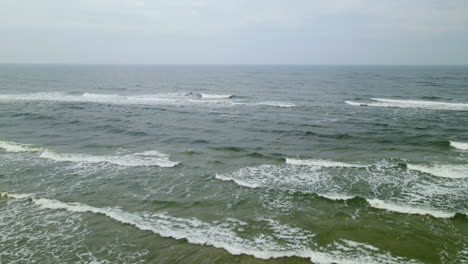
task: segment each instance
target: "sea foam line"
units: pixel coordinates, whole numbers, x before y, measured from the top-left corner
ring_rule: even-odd
[[[125,155],[97,155],[83,154],[57,153],[47,149],[32,147],[30,145],[12,142],[0,141],[0,148],[8,152],[40,152],[39,157],[56,161],[61,162],[88,163],[108,163],[116,165],[128,167],[145,166],[173,167],[179,164],[180,162],[169,161],[169,155],[154,150]]]
[[[120,156],[104,155],[100,156],[98,155],[76,154],[61,154],[53,152],[54,151],[44,150],[39,157],[61,162],[93,163],[103,163],[103,162],[127,167],[144,166],[174,167],[181,162],[174,162],[169,160],[168,155],[155,151],[150,151]]]
[[[365,168],[370,166],[366,165],[347,163],[328,160],[323,160],[315,159],[305,160],[286,158],[285,160],[287,164],[301,166],[310,166],[326,167],[328,168],[333,167],[337,167],[358,168]]]
[[[150,231],[163,237],[168,237],[176,239],[186,239],[190,244],[207,245],[226,250],[233,255],[250,255],[262,259],[289,257],[295,256],[309,259],[315,263],[339,263],[346,264],[369,263],[396,263],[419,263],[417,261],[392,256],[388,253],[376,253],[379,249],[369,245],[348,240],[340,240],[345,243],[337,250],[329,250],[324,253],[310,248],[311,240],[315,235],[307,231],[281,224],[273,220],[266,220],[273,234],[269,235],[261,234],[249,239],[239,236],[235,230],[240,223],[245,226],[245,222],[228,219],[223,222],[205,222],[196,218],[188,219],[173,217],[168,215],[148,212],[132,213],[124,211],[120,209],[107,207],[101,208],[74,202],[63,202],[58,200],[32,197],[26,194],[21,195],[6,193],[0,193],[1,197],[21,199],[27,199],[41,208],[55,210],[63,210],[76,213],[90,213],[101,214],[121,223],[131,225],[143,231]],[[351,255],[350,250],[358,247],[367,251],[358,250],[357,254]],[[278,239],[284,242],[279,244]],[[344,244],[350,246],[343,248]]]
[[[84,93],[80,95],[72,94],[68,94],[60,92],[39,92],[41,93],[17,94],[6,94],[0,95],[0,101],[38,101],[61,102],[84,103],[91,103],[117,105],[187,105],[185,104],[207,105],[217,107],[253,106],[264,105],[278,107],[293,107],[297,105],[287,103],[277,102],[247,102],[231,100],[234,96],[233,95],[184,93],[151,94],[143,95],[128,95],[106,94]]]
[[[377,102],[363,103],[352,101],[345,101],[345,103],[350,105],[357,106],[387,107],[408,108],[417,108],[437,110],[447,110],[464,111],[468,111],[468,103],[460,103],[438,102],[434,101],[414,100],[400,100],[392,99],[374,98],[370,99]]]

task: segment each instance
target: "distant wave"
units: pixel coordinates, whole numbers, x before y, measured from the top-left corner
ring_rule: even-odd
[[[0,141],[0,149],[3,149],[8,152],[39,152],[43,150],[43,149],[35,147],[32,147],[31,145],[5,141]]]
[[[426,173],[440,177],[453,178],[468,178],[468,165],[446,165],[448,164],[440,165],[431,165],[433,166],[425,165],[407,164],[408,169],[418,171],[425,173]]]
[[[108,163],[126,167],[143,166],[173,167],[179,164],[181,162],[174,162],[169,160],[169,155],[153,150],[139,153],[124,155],[100,155],[78,154],[57,153],[47,149],[32,147],[29,145],[12,142],[0,141],[0,148],[8,152],[40,152],[39,157],[61,162],[90,163]]]
[[[439,102],[435,101],[415,100],[400,100],[392,99],[374,98],[370,99],[377,102],[364,103],[352,101],[345,101],[345,103],[350,105],[357,106],[387,107],[408,108],[417,108],[437,110],[447,110],[464,111],[468,111],[468,103],[459,103]]]
[[[296,105],[288,103],[278,102],[273,101],[269,102],[247,102],[240,100],[225,100],[228,99],[233,99],[234,95],[186,93],[176,93],[137,95],[97,94],[93,93],[73,94],[57,92],[38,92],[40,93],[18,94],[6,94],[0,95],[0,101],[40,101],[57,102],[90,103],[120,105],[184,105],[188,104],[199,105],[207,105],[217,107],[253,106],[262,105],[276,107],[295,107]]]
[[[233,98],[233,95],[229,95],[213,94],[204,94],[202,93],[200,94],[202,98],[211,99],[229,99]]]
[[[353,168],[351,167],[358,168],[365,168],[370,166],[368,165],[354,164],[341,162],[326,160],[304,160],[285,158],[287,164],[302,166],[309,166],[330,167],[348,167]]]
[[[48,150],[44,150],[40,155],[40,157],[62,162],[64,161],[68,162],[89,163],[103,163],[103,162],[117,165],[122,166],[130,167],[137,166],[150,166],[169,167],[173,167],[180,163],[168,160],[168,155],[155,151],[150,151],[128,155],[118,156],[105,155],[101,156],[97,155],[75,154],[62,154],[56,153]]]
[[[457,149],[464,150],[468,150],[468,143],[460,142],[450,141],[450,146],[451,146]]]
[[[297,107],[297,105],[290,103],[279,102],[273,101],[270,101],[266,102],[260,102],[257,104],[265,106],[280,107],[286,108]]]
[[[371,245],[354,241],[341,239],[333,242],[327,247],[321,247],[317,249],[313,240],[315,234],[303,229],[282,224],[272,219],[257,219],[267,224],[270,234],[243,234],[244,227],[249,224],[237,219],[230,218],[223,221],[208,222],[193,218],[189,219],[174,217],[164,213],[140,212],[128,212],[118,208],[106,207],[96,207],[85,204],[72,202],[63,202],[58,200],[34,197],[26,194],[17,196],[7,193],[0,193],[1,197],[21,199],[27,199],[40,208],[54,210],[63,210],[74,213],[92,213],[106,216],[120,223],[131,225],[143,231],[150,231],[163,237],[168,237],[176,239],[184,239],[193,244],[207,245],[223,249],[233,255],[247,254],[262,259],[289,257],[294,256],[309,259],[315,263],[341,263],[345,264],[376,263],[383,263],[394,264],[403,262],[408,263],[419,263],[415,261],[400,257],[394,257],[389,253]]]

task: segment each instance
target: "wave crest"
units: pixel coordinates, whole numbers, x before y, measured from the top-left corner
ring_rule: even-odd
[[[8,152],[39,152],[43,150],[43,149],[35,147],[32,147],[32,146],[28,144],[24,144],[13,142],[4,141],[0,141],[0,149],[3,149]]]
[[[449,141],[450,142],[450,146],[451,146],[457,149],[464,150],[468,150],[468,143],[461,142]]]

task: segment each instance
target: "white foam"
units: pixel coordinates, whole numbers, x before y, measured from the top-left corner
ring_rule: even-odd
[[[261,185],[256,183],[252,183],[247,181],[240,180],[233,177],[228,177],[230,176],[220,174],[216,174],[215,177],[216,178],[220,180],[228,181],[232,181],[238,185],[250,188],[256,188],[261,187]]]
[[[357,106],[367,106],[367,104],[363,103],[356,102],[352,101],[345,101],[345,103],[350,105]]]
[[[460,142],[450,141],[450,146],[451,146],[457,149],[464,150],[468,150],[468,143]]]
[[[281,102],[273,101],[269,101],[265,102],[260,102],[257,104],[265,106],[280,107],[286,108],[297,107],[297,105],[290,103]]]
[[[356,198],[356,196],[341,194],[329,194],[317,193],[318,195],[328,199],[331,200],[350,200],[354,198]]]
[[[423,165],[407,164],[407,169],[418,171],[440,177],[453,178],[467,178],[468,176],[468,165],[431,165],[433,166]]]
[[[43,150],[41,148],[31,147],[31,145],[23,144],[12,142],[4,141],[0,141],[0,148],[3,149],[8,152],[38,152]]]
[[[370,99],[377,102],[363,103],[352,101],[345,101],[345,103],[350,105],[357,106],[362,106],[385,107],[410,108],[418,108],[436,110],[447,110],[464,111],[468,111],[468,103],[458,103],[440,102],[434,101],[412,100],[400,100],[392,99],[374,98]]]
[[[427,109],[450,110],[455,110],[468,111],[468,103],[458,103],[438,102],[434,101],[412,100],[401,100],[389,99],[375,98],[371,98],[372,100],[377,101],[383,103],[383,104],[375,106],[401,107],[406,108],[422,108]]]
[[[337,167],[358,168],[364,168],[369,167],[368,165],[364,165],[348,163],[334,161],[326,160],[318,160],[320,159],[314,160],[303,160],[286,158],[286,163],[291,165],[302,166],[308,166],[329,167]]]
[[[317,247],[313,241],[314,234],[302,229],[282,224],[275,220],[269,219],[259,220],[266,222],[269,227],[270,234],[239,235],[239,227],[246,226],[246,222],[230,220],[214,222],[207,222],[193,218],[189,219],[173,217],[166,214],[162,214],[147,212],[130,213],[116,208],[100,208],[80,203],[66,202],[51,199],[39,198],[31,198],[32,202],[43,209],[62,210],[77,213],[83,213],[88,212],[103,215],[122,223],[134,226],[141,230],[150,231],[163,237],[169,237],[177,239],[185,239],[191,244],[208,245],[225,250],[234,255],[247,254],[261,259],[265,259],[296,256],[309,259],[315,263],[340,263],[345,264],[368,263],[400,263],[406,261],[405,263],[416,263],[415,261],[392,256],[388,253],[381,253],[379,249],[362,243],[346,240],[346,244],[352,247],[359,247],[360,250],[352,252],[348,249],[342,250],[338,247],[330,249],[321,247],[317,250],[313,247]]]
[[[209,99],[230,99],[234,96],[233,95],[219,94],[205,94],[201,93],[200,95],[202,98]]]
[[[130,167],[137,166],[150,166],[169,167],[173,167],[180,163],[168,160],[168,155],[155,151],[149,151],[127,155],[117,156],[110,155],[106,155],[98,156],[100,155],[77,154],[61,154],[48,150],[44,150],[40,155],[40,157],[62,162],[93,163],[100,163],[104,162],[122,166]]]
[[[33,194],[16,193],[4,192],[0,192],[0,197],[10,198],[21,199],[26,199],[35,195]]]
[[[401,213],[410,214],[427,215],[431,215],[438,218],[449,218],[454,217],[456,213],[439,210],[424,208],[415,207],[407,205],[401,205],[376,199],[366,199],[370,206],[380,209],[384,209],[390,211]]]

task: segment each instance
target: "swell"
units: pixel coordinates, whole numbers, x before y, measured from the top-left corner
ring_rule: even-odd
[[[58,200],[42,198],[37,198],[29,194],[14,194],[2,192],[0,197],[18,199],[25,199],[41,208],[51,210],[62,210],[74,213],[91,213],[103,215],[123,224],[130,225],[144,231],[150,231],[160,236],[179,240],[183,239],[192,244],[207,245],[226,250],[233,255],[250,255],[260,259],[290,257],[294,256],[309,259],[315,263],[342,263],[347,264],[364,263],[400,263],[404,261],[408,263],[418,263],[413,260],[393,256],[389,253],[367,244],[342,239],[334,242],[329,248],[318,247],[313,240],[315,235],[306,230],[282,224],[272,219],[257,219],[267,225],[271,234],[267,235],[262,233],[250,235],[244,234],[244,230],[249,224],[240,220],[232,218],[227,218],[222,221],[208,222],[194,218],[188,219],[174,217],[164,213],[140,212],[128,212],[118,208],[106,207],[96,207],[85,204],[73,202],[63,202]]]

